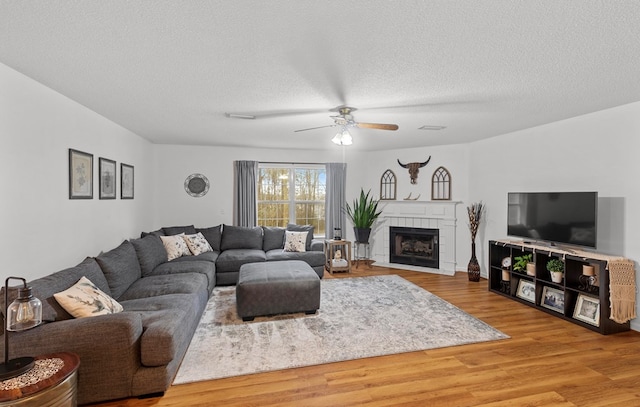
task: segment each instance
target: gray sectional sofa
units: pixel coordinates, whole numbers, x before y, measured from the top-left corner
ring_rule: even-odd
[[[34,295],[43,302],[43,324],[31,330],[11,334],[10,358],[67,351],[78,353],[81,361],[78,378],[78,403],[83,404],[128,397],[162,393],[170,386],[195,331],[210,295],[216,285],[237,284],[239,268],[245,263],[284,260],[304,260],[322,277],[324,272],[324,256],[321,241],[313,240],[313,230],[306,226],[288,225],[289,230],[309,230],[305,252],[283,252],[285,228],[261,227],[250,228],[222,225],[200,230],[192,226],[169,227],[142,234],[142,237],[125,241],[117,247],[94,257],[88,257],[78,265],[29,282]],[[58,304],[54,295],[76,284],[83,276],[88,278],[94,285],[122,305],[124,312],[85,318],[74,318]],[[201,232],[214,250],[194,256],[184,256],[167,262],[167,254],[160,237],[183,233],[192,234]]]

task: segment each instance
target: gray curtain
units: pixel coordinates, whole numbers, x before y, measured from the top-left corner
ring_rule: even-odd
[[[246,226],[251,227],[257,225],[257,197],[258,161],[235,161],[234,176],[235,174],[234,193],[234,205],[233,224],[237,226]]]
[[[333,238],[334,228],[338,227],[342,229],[342,236],[344,239],[346,224],[346,216],[344,210],[346,203],[346,163],[326,163],[326,183],[325,214],[326,238],[330,239]]]

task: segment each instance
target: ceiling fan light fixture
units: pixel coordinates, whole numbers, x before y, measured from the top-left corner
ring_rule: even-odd
[[[346,128],[344,128],[336,134],[331,140],[334,144],[339,145],[351,145],[353,144],[353,140],[351,135]]]

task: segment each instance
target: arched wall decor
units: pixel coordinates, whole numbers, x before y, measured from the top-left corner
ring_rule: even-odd
[[[397,183],[395,174],[388,168],[382,175],[380,182],[380,200],[396,200]]]
[[[449,171],[445,167],[439,166],[434,172],[432,178],[432,200],[451,200],[451,177]]]

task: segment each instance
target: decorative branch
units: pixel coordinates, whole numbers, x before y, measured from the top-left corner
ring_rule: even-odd
[[[469,218],[469,223],[468,225],[471,233],[471,237],[472,241],[475,241],[476,235],[481,221],[484,208],[484,204],[480,201],[481,202],[474,203],[470,206],[467,207],[467,210]]]

